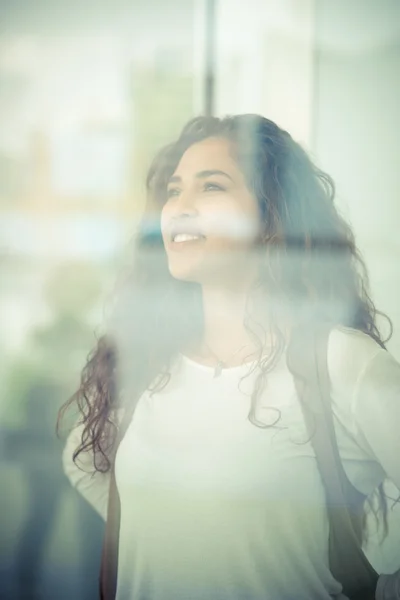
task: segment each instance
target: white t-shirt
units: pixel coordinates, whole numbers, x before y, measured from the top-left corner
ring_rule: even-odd
[[[173,367],[171,380],[165,388],[152,396],[146,392],[140,399],[132,421],[117,453],[116,476],[121,502],[121,521],[117,600],[313,600],[344,599],[340,585],[330,574],[328,556],[328,524],[323,486],[317,468],[314,454],[285,356],[269,376],[256,410],[257,421],[270,427],[257,427],[248,420],[251,390],[258,372],[249,373],[249,365],[224,370],[219,378],[214,378],[214,370],[180,356]],[[400,489],[400,365],[368,336],[350,329],[338,328],[331,333],[328,348],[328,365],[332,386],[332,403],[337,439],[344,468],[353,485],[367,495],[388,476]],[[65,470],[72,483],[104,517],[106,512],[109,476],[97,472],[93,475],[79,470],[72,462],[72,453],[80,434],[77,428],[68,440],[64,454]],[[93,470],[90,456],[85,456],[87,471]]]

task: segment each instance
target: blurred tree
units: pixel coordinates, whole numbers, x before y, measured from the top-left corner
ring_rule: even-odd
[[[44,300],[50,310],[50,318],[45,324],[41,324],[34,328],[23,354],[15,358],[9,368],[6,378],[6,413],[3,419],[11,426],[24,425],[27,400],[31,387],[52,385],[55,395],[51,404],[58,407],[74,390],[78,383],[79,372],[86,356],[95,342],[91,314],[99,300],[102,288],[99,272],[93,265],[78,263],[67,263],[58,266],[50,275],[43,289]]]
[[[23,471],[28,499],[28,510],[22,523],[15,553],[16,580],[20,599],[35,600],[42,598],[45,567],[49,558],[48,554],[49,542],[54,531],[60,503],[65,491],[71,489],[62,471],[61,459],[62,443],[56,438],[55,429],[57,413],[60,406],[76,389],[82,363],[94,341],[91,312],[100,298],[101,286],[98,270],[90,265],[68,263],[60,266],[51,273],[44,287],[44,298],[50,310],[51,316],[48,322],[35,328],[23,354],[15,359],[8,372],[6,391],[7,397],[7,419],[9,427],[1,432],[3,459],[20,467]],[[97,576],[99,564],[102,532],[102,523],[85,502],[75,494],[79,535],[78,544],[83,556],[76,574],[80,577],[83,588],[82,597],[94,599],[97,595]]]
[[[23,200],[26,194],[27,187],[28,169],[26,160],[22,159],[18,159],[14,157],[6,155],[4,152],[0,152],[0,204],[2,209],[15,209],[17,202]]]
[[[97,268],[93,264],[72,262],[68,262],[57,267],[50,276],[44,289],[44,298],[48,305],[56,314],[61,313],[75,314],[85,318],[99,298],[101,287],[100,274]]]

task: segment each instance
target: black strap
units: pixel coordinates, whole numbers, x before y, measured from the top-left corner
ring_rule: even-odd
[[[114,600],[116,595],[117,583],[118,560],[120,521],[120,501],[116,483],[114,465],[111,469],[107,516],[101,561],[100,574],[100,600]]]
[[[310,434],[319,470],[325,489],[330,528],[329,541],[329,555],[331,572],[342,585],[344,593],[352,600],[360,599],[365,600],[374,599],[378,576],[362,550],[361,538],[365,497],[355,489],[348,479],[342,464],[336,438],[331,404],[330,383],[327,361],[327,353],[330,328],[327,326],[307,333],[298,331],[293,336],[288,360],[289,366],[295,376],[295,383],[302,405],[305,421]]]
[[[122,421],[119,425],[118,433],[115,445],[114,456],[111,467],[106,525],[102,552],[99,582],[100,600],[115,600],[117,587],[119,541],[121,514],[121,504],[116,481],[115,468],[115,458],[116,452],[127,430],[132,419],[136,404],[125,406],[124,415]]]

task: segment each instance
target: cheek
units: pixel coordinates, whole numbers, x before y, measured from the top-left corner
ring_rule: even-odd
[[[167,224],[168,218],[168,208],[165,206],[164,206],[161,211],[160,215],[160,219],[162,231],[165,227],[166,222]]]
[[[224,241],[234,245],[249,245],[255,241],[260,231],[260,221],[258,216],[249,212],[226,210],[222,209],[214,211],[209,217],[207,230],[211,239]]]

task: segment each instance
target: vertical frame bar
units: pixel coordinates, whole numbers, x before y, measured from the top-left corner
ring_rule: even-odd
[[[216,61],[216,0],[205,0],[205,29],[204,33],[205,49],[205,71],[204,94],[204,112],[206,116],[213,116],[215,109],[215,83]]]

